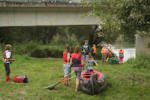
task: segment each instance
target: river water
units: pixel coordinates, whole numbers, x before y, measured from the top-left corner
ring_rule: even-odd
[[[115,54],[117,54],[115,55],[119,57],[119,50],[122,49],[124,50],[124,61],[125,63],[128,59],[132,58],[136,58],[136,49],[134,44],[131,45],[130,43],[126,43],[126,45],[121,45],[118,43],[116,43],[112,45],[111,44],[107,44],[107,47]]]

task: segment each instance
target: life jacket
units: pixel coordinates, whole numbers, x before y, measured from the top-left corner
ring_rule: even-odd
[[[108,50],[106,47],[103,47],[101,53],[103,54],[107,54]]]
[[[27,76],[17,76],[19,77],[15,76],[13,80],[14,82],[19,83],[28,83],[28,80]]]
[[[63,56],[64,64],[68,63],[67,62],[67,54],[71,52],[64,51],[63,54]]]
[[[72,66],[75,67],[82,67],[81,62],[81,55],[77,53],[73,53],[71,56],[73,64]]]
[[[123,56],[124,55],[124,51],[122,50],[119,51],[119,56]]]
[[[111,52],[108,52],[107,56],[108,55],[110,58],[112,56]]]
[[[94,52],[91,53],[96,54],[97,50],[96,51],[96,47],[92,47],[92,51]]]

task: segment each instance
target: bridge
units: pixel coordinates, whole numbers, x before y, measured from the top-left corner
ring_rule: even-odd
[[[60,3],[42,2],[2,2],[1,0],[0,5],[0,27],[23,26],[60,26],[67,25],[65,26],[72,25],[97,25],[101,23],[100,19],[91,14],[88,14],[88,12],[92,10],[90,6],[83,6],[82,4],[78,3],[70,2],[72,3]]]

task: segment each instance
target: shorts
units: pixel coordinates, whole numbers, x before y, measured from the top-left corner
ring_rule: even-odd
[[[63,64],[64,68],[64,77],[65,77],[70,74],[71,70],[70,64]]]
[[[81,79],[81,73],[82,69],[81,68],[79,69],[74,69],[74,70],[76,77],[76,78]]]

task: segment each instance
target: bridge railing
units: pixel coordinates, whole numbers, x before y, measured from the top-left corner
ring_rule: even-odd
[[[49,2],[54,3],[63,2],[67,3],[74,2],[78,2],[78,3],[86,1],[85,2],[100,1],[98,0],[0,0],[0,2]]]

